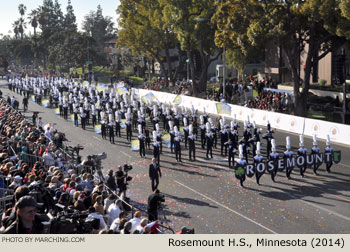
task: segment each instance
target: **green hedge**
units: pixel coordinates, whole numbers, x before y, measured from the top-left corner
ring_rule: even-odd
[[[343,87],[342,86],[338,86],[334,87],[322,85],[323,83],[325,84],[323,80],[319,80],[321,81],[319,82],[323,81],[322,82],[321,84],[317,83],[314,83],[310,84],[310,89],[313,89],[327,91],[341,92],[343,91]],[[289,86],[293,87],[293,83],[291,82],[288,82],[279,84],[277,85]]]

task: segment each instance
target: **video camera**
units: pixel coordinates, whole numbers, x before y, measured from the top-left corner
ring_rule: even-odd
[[[132,170],[134,168],[132,166],[128,164],[124,164],[123,168],[124,170],[124,172],[128,172]]]
[[[195,232],[194,228],[191,229],[185,228],[181,230],[181,234],[194,234]]]
[[[67,212],[66,207],[60,204],[56,204],[57,216],[53,217],[49,215],[50,221],[48,222],[44,222],[44,234],[86,234],[90,233],[95,229],[99,229],[100,224],[100,220],[96,219],[86,220],[88,213],[75,210],[71,212]]]
[[[128,185],[128,182],[132,180],[132,177],[130,176],[128,176],[128,172],[132,170],[133,168],[132,166],[128,164],[124,164],[123,169],[126,174],[125,177],[125,185]]]
[[[43,213],[47,213],[54,205],[54,201],[53,199],[54,193],[49,189],[45,187],[44,186],[42,183],[37,183],[39,184],[32,184],[28,187],[30,191],[29,194],[30,196],[34,197],[40,207],[40,211],[39,212]]]
[[[104,178],[102,172],[102,160],[106,159],[107,157],[107,155],[104,151],[103,153],[92,155],[90,156],[92,160],[94,163],[97,173],[100,177],[102,180],[103,182]]]
[[[95,165],[95,166],[97,170],[101,170],[102,166],[102,160],[103,160],[107,158],[107,155],[104,151],[103,153],[92,155],[90,156]]]

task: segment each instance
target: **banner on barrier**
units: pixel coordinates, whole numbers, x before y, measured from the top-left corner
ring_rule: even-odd
[[[216,103],[216,109],[218,114],[231,116],[231,108],[228,104],[224,103]]]
[[[94,128],[94,132],[97,134],[101,134],[101,125],[95,125]]]
[[[140,143],[138,139],[133,139],[135,140],[131,140],[131,150],[134,151],[138,151],[140,150],[140,146],[139,143]]]
[[[168,132],[167,134],[165,134],[162,136],[162,140],[164,144],[164,145],[168,148],[172,147],[170,145],[170,135]]]
[[[154,92],[151,92],[145,95],[141,98],[143,102],[147,104],[149,102],[158,102],[158,99],[156,97],[153,93]]]
[[[43,101],[42,99],[42,105],[43,107],[48,108],[49,106],[49,100],[48,99],[44,99]]]
[[[117,87],[117,91],[120,96],[122,96],[127,93],[128,93],[128,89],[125,87]]]
[[[123,129],[126,129],[126,119],[122,119],[120,123],[120,127]]]
[[[100,92],[107,89],[108,87],[108,85],[106,84],[98,84],[96,87],[97,91]]]
[[[177,95],[173,101],[173,104],[177,106],[181,105],[182,101],[182,97],[179,95]]]

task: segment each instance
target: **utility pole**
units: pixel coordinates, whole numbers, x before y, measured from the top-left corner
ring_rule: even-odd
[[[226,63],[225,56],[225,52],[226,50],[224,46],[223,53],[223,81],[222,85],[223,89],[223,96],[226,102],[225,89],[225,67]]]
[[[187,70],[187,83],[189,80],[189,61],[191,60],[187,59],[186,58]]]

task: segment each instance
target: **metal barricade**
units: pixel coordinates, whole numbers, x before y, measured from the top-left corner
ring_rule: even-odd
[[[11,195],[7,196],[0,198],[0,215],[3,215],[1,214],[7,210],[7,209],[12,207],[13,201],[13,197],[14,196]]]

